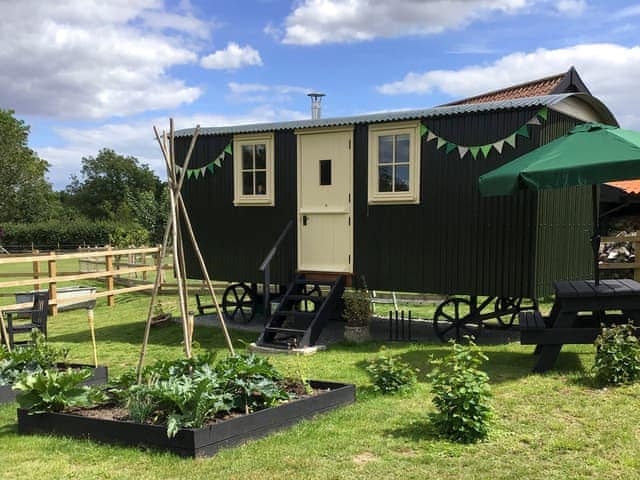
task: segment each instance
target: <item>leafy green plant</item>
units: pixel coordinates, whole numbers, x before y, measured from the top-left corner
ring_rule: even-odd
[[[631,323],[607,327],[603,326],[601,334],[597,337],[595,344],[597,348],[592,373],[596,382],[602,385],[617,385],[633,383],[640,379],[640,343],[635,335],[635,326]]]
[[[433,402],[437,410],[430,415],[432,422],[441,435],[453,441],[464,443],[471,443],[485,438],[488,434],[489,424],[492,412],[489,402],[491,395],[487,374],[479,369],[482,363],[488,359],[479,349],[470,337],[466,346],[452,341],[450,353],[442,359],[432,359],[431,363],[434,367],[427,377],[432,381]]]
[[[372,314],[371,309],[371,299],[368,290],[353,290],[355,291],[345,292],[343,296],[344,307],[342,314],[343,319],[346,321],[348,326],[355,327],[360,327],[367,326],[371,319]]]
[[[399,392],[406,392],[412,390],[416,384],[417,378],[416,374],[418,370],[413,368],[408,364],[387,353],[383,352],[380,356],[369,361],[366,369],[373,379],[374,385],[374,389],[385,394],[391,394]]]
[[[5,385],[12,384],[24,373],[34,373],[54,368],[57,362],[62,362],[67,358],[68,350],[64,349],[57,349],[47,344],[46,340],[43,334],[37,330],[33,330],[31,336],[32,342],[29,344],[16,346],[10,353],[4,345],[0,348],[0,385]]]
[[[22,391],[16,398],[21,407],[27,409],[32,413],[53,412],[58,412],[71,407],[84,407],[105,401],[106,398],[99,389],[80,385],[91,376],[91,371],[87,369],[77,370],[68,369],[64,371],[47,370],[33,373],[27,373],[21,376],[14,385],[14,389]]]

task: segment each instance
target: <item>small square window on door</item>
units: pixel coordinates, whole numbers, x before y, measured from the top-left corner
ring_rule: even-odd
[[[319,160],[320,172],[320,185],[324,186],[332,184],[332,164],[330,159]]]

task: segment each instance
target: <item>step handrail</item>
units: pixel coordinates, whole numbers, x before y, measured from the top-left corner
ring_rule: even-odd
[[[259,270],[264,272],[264,282],[263,291],[264,303],[265,321],[270,317],[270,291],[269,287],[270,283],[270,270],[271,262],[277,251],[287,234],[293,226],[294,220],[290,220],[287,224],[261,264]]]

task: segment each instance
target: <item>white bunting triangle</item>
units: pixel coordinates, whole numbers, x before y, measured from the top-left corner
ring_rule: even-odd
[[[428,130],[427,137],[427,142],[438,138],[433,132],[429,131]]]
[[[457,147],[459,154],[460,158],[463,158],[467,152],[468,152],[469,148],[464,146],[459,146]]]
[[[204,176],[207,169],[207,166],[203,166],[205,167],[200,168],[201,175]]]
[[[537,116],[532,117],[527,123],[529,125],[541,125],[541,123]]]
[[[493,146],[500,155],[502,152],[505,140],[499,140],[499,141],[494,143]]]

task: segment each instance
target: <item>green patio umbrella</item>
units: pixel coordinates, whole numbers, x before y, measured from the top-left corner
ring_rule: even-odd
[[[479,188],[482,196],[510,195],[521,189],[539,190],[584,185],[593,185],[594,234],[592,238],[592,246],[594,250],[595,276],[596,284],[599,280],[598,263],[598,253],[600,241],[597,190],[599,184],[611,181],[634,179],[640,178],[640,132],[636,132],[598,123],[587,123],[575,127],[568,134],[534,150],[498,168],[479,177]]]

